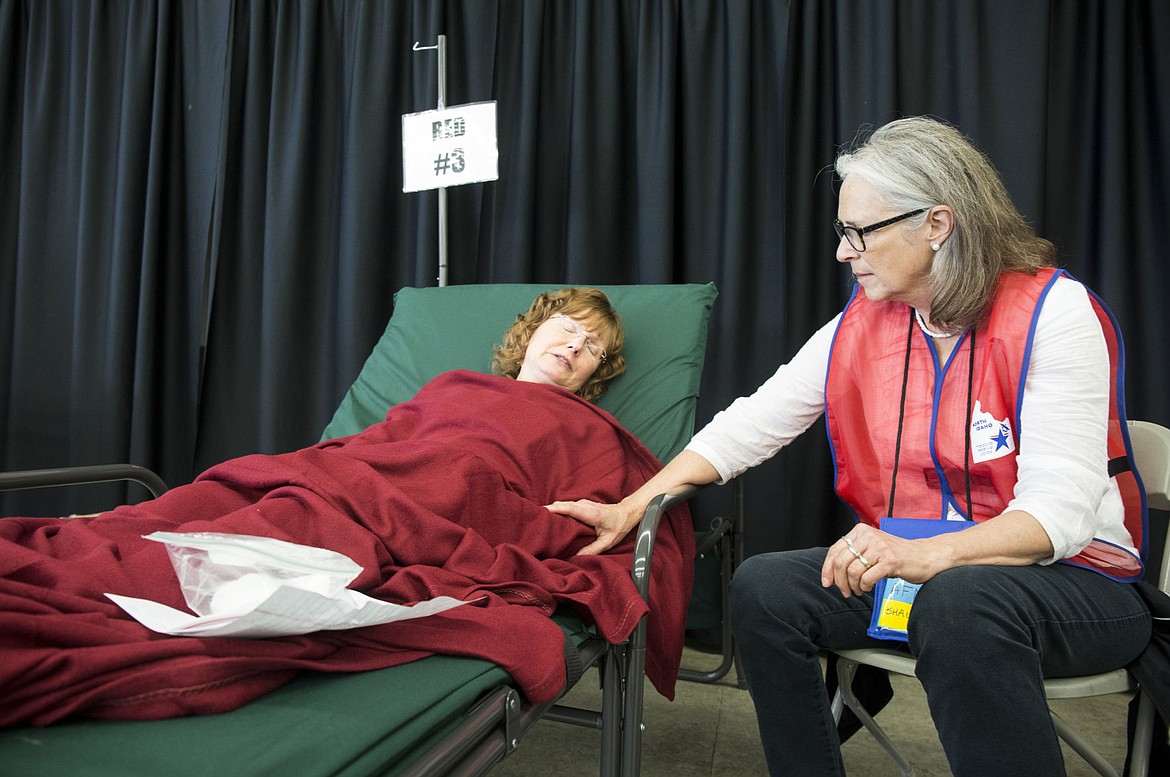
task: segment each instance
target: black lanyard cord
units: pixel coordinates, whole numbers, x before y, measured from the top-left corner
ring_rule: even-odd
[[[911,309],[906,348],[906,354],[901,392],[900,405],[890,494],[888,504],[887,517],[893,517],[896,489],[896,485],[905,415],[905,401],[907,393],[911,351],[915,321],[915,312]],[[975,364],[975,330],[972,328],[970,340],[969,367],[967,391],[964,454],[964,480],[968,520],[973,520],[970,471],[971,425],[973,414],[973,380]]]
[[[907,390],[913,333],[915,325],[915,312],[911,307],[910,311],[903,379],[902,383],[900,405],[890,494],[888,502],[888,508],[887,517],[892,517],[896,490],[896,483],[900,454],[905,412],[905,402]]]

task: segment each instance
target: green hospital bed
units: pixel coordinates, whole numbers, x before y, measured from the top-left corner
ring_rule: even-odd
[[[543,718],[599,729],[599,774],[639,774],[643,676],[645,661],[645,618],[627,642],[610,646],[576,617],[555,615],[566,635],[567,691],[588,667],[597,665],[604,692],[600,711],[529,704],[501,667],[484,660],[440,655],[386,669],[350,674],[303,673],[290,683],[231,712],[158,721],[70,720],[43,728],[0,729],[0,775],[179,775],[401,775],[482,774],[515,749],[530,725]],[[350,434],[382,420],[388,407],[409,398],[434,375],[458,368],[489,372],[490,348],[538,293],[560,285],[502,284],[400,289],[387,328],[323,434],[323,440]],[[603,286],[626,323],[628,369],[599,402],[665,462],[691,439],[707,337],[707,320],[717,294],[714,285]],[[141,481],[157,495],[164,486],[150,471],[114,466],[0,474],[0,489],[124,479]],[[644,519],[632,574],[643,596],[647,596],[654,531],[662,511],[690,494],[655,499]]]

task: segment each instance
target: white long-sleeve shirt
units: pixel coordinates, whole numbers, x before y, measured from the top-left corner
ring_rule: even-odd
[[[1037,323],[1030,364],[1023,394],[1018,435],[1018,477],[1013,498],[1006,509],[1027,511],[1043,526],[1055,551],[1048,563],[1077,554],[1095,537],[1136,553],[1123,523],[1124,509],[1118,487],[1107,474],[1107,432],[1110,373],[1107,346],[1084,286],[1064,276],[1056,281],[1043,304]],[[723,483],[768,459],[806,430],[824,413],[824,392],[830,349],[840,314],[817,331],[794,356],[752,394],[736,400],[697,434],[686,447],[711,463]]]

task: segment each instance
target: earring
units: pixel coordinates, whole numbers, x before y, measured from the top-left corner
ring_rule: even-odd
[[[931,246],[932,250],[936,252],[940,250],[941,247],[939,243],[935,242],[931,244]]]

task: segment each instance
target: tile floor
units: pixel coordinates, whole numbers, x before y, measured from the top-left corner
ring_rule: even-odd
[[[717,684],[679,683],[675,702],[667,702],[647,684],[642,769],[642,777],[743,777],[766,774],[753,708],[747,692],[736,687],[734,671]],[[541,720],[527,733],[516,752],[490,772],[495,777],[530,777],[537,775],[584,777],[598,774],[598,731]],[[911,678],[894,677],[895,698],[876,718],[920,777],[944,777],[950,773],[927,712],[921,687]],[[1128,696],[1111,696],[1098,699],[1055,702],[1054,709],[1088,738],[1119,771],[1125,760],[1125,725]],[[898,777],[894,763],[864,730],[845,743],[843,750],[847,773],[864,777]],[[568,703],[596,708],[600,697],[595,674],[585,676],[568,696]],[[684,656],[684,666],[705,669],[718,663],[718,658],[688,649]],[[1066,763],[1069,777],[1096,774],[1074,753],[1066,748]]]

